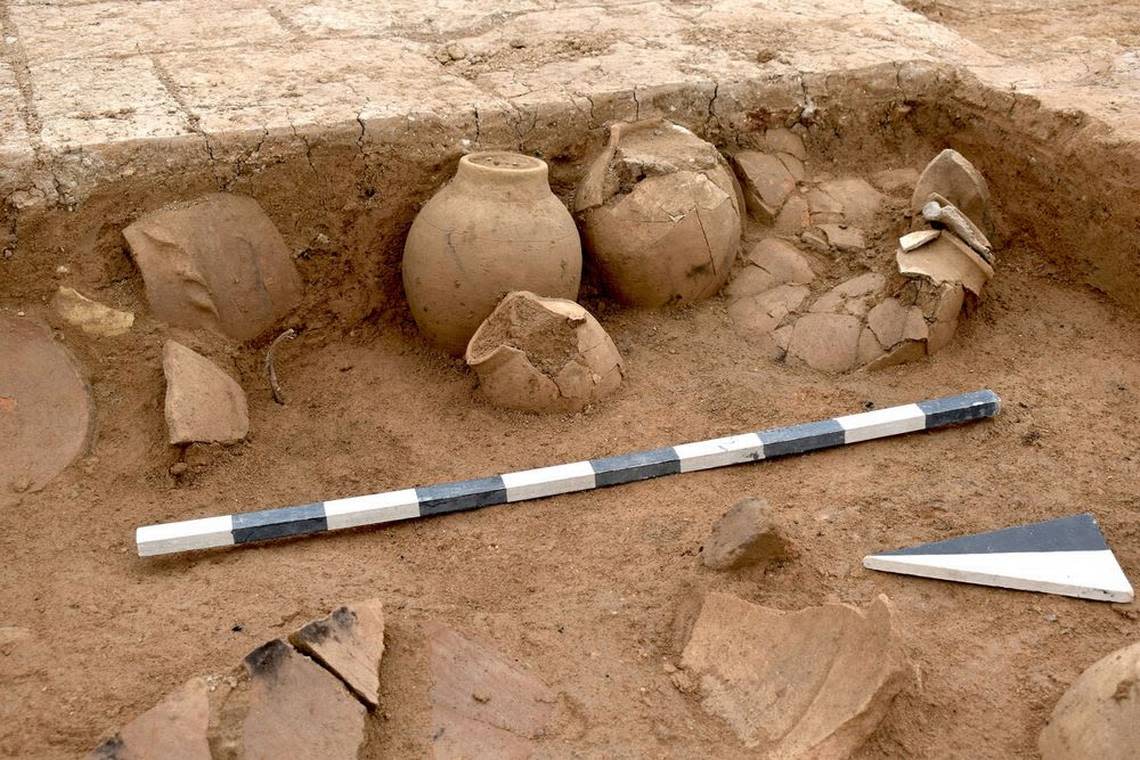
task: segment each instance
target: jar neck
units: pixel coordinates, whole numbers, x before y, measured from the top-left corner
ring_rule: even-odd
[[[539,159],[520,154],[505,152],[484,152],[470,154],[461,158],[453,181],[458,184],[491,192],[499,191],[528,196],[541,197],[550,193],[547,164]]]

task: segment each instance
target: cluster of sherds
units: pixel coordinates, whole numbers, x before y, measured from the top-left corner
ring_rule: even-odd
[[[90,754],[91,760],[237,760],[241,758],[320,758],[324,760],[356,759],[365,743],[367,714],[380,706],[380,669],[385,649],[385,620],[381,602],[371,600],[340,607],[327,617],[310,622],[283,639],[274,639],[253,650],[237,668],[224,674],[192,678],[153,707],[126,724]],[[425,694],[402,693],[401,699],[415,702],[424,697],[430,706],[434,757],[530,758],[551,721],[557,701],[555,693],[537,677],[498,652],[441,624],[429,622],[423,635],[427,655],[424,672],[402,674],[402,684],[428,682]]]
[[[525,290],[508,294],[478,329],[468,345],[464,359],[478,374],[482,396],[498,406],[532,412],[575,412],[612,393],[620,385],[624,370],[622,358],[610,337],[590,312],[572,300],[540,297]]]
[[[772,355],[828,372],[843,372],[858,368],[877,369],[933,354],[951,342],[962,310],[980,299],[985,284],[993,275],[993,253],[984,228],[989,223],[988,190],[982,177],[968,161],[952,150],[942,151],[921,174],[904,170],[882,172],[874,178],[883,191],[894,194],[914,185],[910,203],[917,228],[900,238],[895,271],[887,274],[865,270],[821,293],[812,290],[819,272],[837,266],[859,269],[867,266],[869,230],[884,216],[886,195],[861,178],[813,180],[791,171],[803,165],[788,162],[797,155],[794,132],[769,130],[766,143],[783,146],[770,152],[744,151],[733,157],[752,216],[771,227],[771,236],[754,245],[744,266],[724,291],[729,300],[729,315],[740,334],[767,347]]]
[[[384,649],[384,618],[381,602],[371,600],[339,608],[329,616],[305,625],[286,640],[272,639],[248,654],[239,667],[223,675],[192,678],[151,709],[134,719],[92,752],[91,760],[221,760],[225,758],[270,758],[307,757],[352,760],[363,742],[365,711],[379,705],[379,668]]]
[[[716,147],[678,125],[660,119],[633,123],[618,123],[611,128],[609,144],[590,166],[576,193],[575,209],[586,247],[610,291],[626,304],[650,307],[702,299],[715,294],[729,277],[742,234],[742,198],[731,169]]]

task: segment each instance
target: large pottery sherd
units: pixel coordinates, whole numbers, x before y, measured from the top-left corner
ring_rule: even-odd
[[[302,285],[285,242],[277,228],[253,198],[218,192],[188,202],[169,205],[143,217],[126,228],[123,233],[144,280],[149,305],[157,318],[172,325],[191,328],[206,328],[240,340],[254,339],[291,311],[300,301]]]
[[[612,126],[609,145],[593,163],[578,189],[575,210],[582,225],[585,242],[609,289],[625,303],[652,307],[709,297],[717,292],[729,276],[741,237],[743,204],[735,178],[717,149],[682,127],[662,120]]]
[[[77,361],[61,343],[55,341],[48,329],[25,318],[0,316],[0,494],[40,489],[88,448],[94,425],[94,407],[89,388],[80,373]]]
[[[195,442],[229,443],[241,440],[247,435],[249,426],[248,408],[245,395],[239,384],[205,357],[174,341],[166,341],[163,350],[163,369],[167,383],[165,410],[169,441],[172,445]]]
[[[433,342],[451,353],[461,354],[472,335],[507,292],[524,289],[543,296],[576,299],[583,267],[578,232],[570,213],[549,189],[547,164],[536,158],[505,151],[473,153],[461,158],[454,178],[421,209],[408,233],[403,258],[403,283],[411,312],[421,331]]]
[[[914,675],[904,653],[887,598],[881,595],[864,610],[837,603],[790,612],[758,606],[728,594],[712,592],[705,597],[684,648],[681,663],[698,684],[704,710],[723,719],[744,744],[770,758],[843,760],[864,743],[886,714],[892,701]]]
[[[1133,760],[1140,752],[1140,642],[1110,653],[1083,672],[1060,699],[1040,736],[1038,746],[1044,760]]]
[[[526,291],[509,293],[479,328],[471,340],[465,356],[467,362],[479,375],[481,393],[496,406],[534,412],[559,412],[576,411],[612,393],[621,383],[624,367],[621,357],[607,333],[588,311],[573,301],[541,297]]]

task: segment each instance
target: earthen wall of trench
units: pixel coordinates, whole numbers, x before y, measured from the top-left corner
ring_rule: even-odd
[[[956,147],[987,176],[994,201],[997,249],[1030,251],[1057,278],[1094,287],[1127,308],[1140,310],[1140,145],[1114,140],[1110,128],[1081,113],[1045,109],[1034,97],[986,88],[973,75],[948,67],[916,62],[881,65],[861,70],[756,81],[691,83],[593,95],[487,112],[479,109],[442,116],[358,121],[337,126],[216,135],[106,145],[60,155],[6,175],[4,219],[0,226],[9,252],[0,302],[10,306],[48,300],[57,286],[52,274],[61,264],[69,269],[69,283],[115,305],[139,308],[146,300],[120,231],[137,217],[167,203],[222,189],[255,197],[283,232],[307,286],[298,319],[309,327],[353,324],[365,318],[406,319],[399,267],[404,235],[420,205],[451,176],[460,155],[474,149],[507,148],[539,156],[550,164],[553,191],[568,201],[589,159],[605,141],[607,123],[660,116],[684,125],[727,151],[755,146],[765,127],[807,122],[805,138],[816,166],[833,163],[854,172],[922,165],[942,147]],[[14,202],[34,195],[12,190],[21,183],[41,189],[38,200]]]

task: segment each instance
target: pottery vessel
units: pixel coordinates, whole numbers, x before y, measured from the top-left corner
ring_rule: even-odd
[[[509,293],[478,329],[467,347],[465,359],[479,377],[481,394],[495,406],[533,412],[568,412],[577,411],[615,391],[623,380],[624,366],[618,350],[604,329],[586,309],[573,301],[542,297],[524,291]]]
[[[570,213],[549,188],[547,164],[538,158],[503,151],[471,153],[461,158],[454,178],[421,209],[408,234],[403,257],[403,282],[411,312],[421,331],[433,342],[452,353],[461,355],[473,333],[508,291],[527,290],[545,296],[576,299],[583,267],[578,233]]]
[[[741,239],[744,202],[734,176],[718,149],[682,127],[662,120],[612,126],[609,144],[591,165],[577,192],[575,208],[586,246],[610,291],[626,304],[653,307],[705,298],[717,293],[728,278]]]

